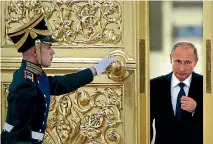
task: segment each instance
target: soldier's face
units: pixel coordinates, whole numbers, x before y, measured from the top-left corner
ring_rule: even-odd
[[[180,45],[175,49],[173,53],[170,57],[171,62],[173,70],[174,75],[176,76],[178,80],[183,81],[189,77],[192,73],[196,65],[198,60],[197,59],[195,56],[194,51],[189,45]]]
[[[51,46],[53,45],[46,43],[41,43],[41,63],[43,67],[47,67],[51,66],[51,61],[52,63],[53,56],[55,53],[55,52]]]

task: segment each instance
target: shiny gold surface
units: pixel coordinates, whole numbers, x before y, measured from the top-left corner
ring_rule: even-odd
[[[105,56],[115,57],[118,60],[103,74],[95,77],[93,82],[81,88],[74,92],[66,94],[62,96],[52,98],[49,117],[47,130],[45,136],[44,143],[52,144],[63,143],[74,143],[78,144],[82,143],[93,144],[99,143],[103,144],[108,143],[117,144],[148,144],[149,140],[148,135],[149,123],[148,119],[149,109],[148,101],[149,85],[149,75],[148,70],[149,64],[147,59],[143,67],[146,71],[145,89],[145,93],[139,93],[139,79],[140,75],[139,64],[139,52],[138,39],[142,37],[145,41],[148,37],[147,33],[148,21],[148,2],[120,1],[87,1],[5,1],[0,3],[2,15],[0,24],[1,30],[0,34],[2,79],[1,86],[1,130],[6,113],[6,86],[11,82],[13,72],[20,66],[21,56],[12,46],[6,35],[6,31],[13,31],[16,27],[20,27],[26,23],[31,19],[33,15],[44,11],[49,22],[48,26],[52,28],[54,36],[61,42],[53,45],[55,52],[54,58],[51,67],[44,70],[49,75],[62,75],[68,73],[73,73],[96,64]],[[146,43],[146,52],[145,57],[149,56],[147,40]]]
[[[130,74],[127,69],[126,62],[129,58],[128,55],[126,55],[123,51],[117,50],[112,52],[108,55],[111,57],[116,58],[116,62],[111,64],[107,69],[107,73],[108,77],[109,78],[115,81],[121,82],[125,80],[129,75]]]
[[[99,86],[95,86],[89,87],[85,87],[76,91],[72,93],[66,94],[60,97],[52,97],[50,107],[50,114],[48,118],[47,127],[44,142],[48,144],[52,142],[55,143],[79,143],[77,144],[88,143],[94,144],[103,143],[110,143],[114,142],[118,144],[121,143],[121,139],[123,136],[122,129],[123,118],[120,116],[123,115],[122,105],[123,89],[122,85]]]
[[[212,50],[209,54],[209,50],[210,46],[212,49],[213,43],[212,44],[213,36],[212,34],[213,30],[213,16],[212,18],[213,10],[213,2],[209,1],[204,1],[203,4],[203,41],[204,55],[204,80],[204,98],[203,107],[204,105],[203,114],[203,124],[204,128],[203,132],[204,140],[204,144],[212,144],[213,142],[213,95],[212,91],[213,87],[213,80],[212,73],[213,65],[213,61],[211,58],[211,66],[207,65],[209,61],[209,57],[213,57],[213,55]],[[211,84],[211,92],[208,84],[212,83]],[[208,40],[212,41],[210,42],[212,43],[205,42]],[[209,69],[212,72],[210,73],[209,74]]]
[[[212,40],[208,39],[206,41],[206,91],[207,93],[211,93],[211,77],[212,73],[211,68],[211,50],[212,52],[211,47],[211,41]]]
[[[6,117],[6,113],[8,106],[7,97],[9,90],[9,83],[5,82],[3,83],[1,83],[1,111],[2,109],[1,114],[1,121],[5,121]]]
[[[138,81],[137,90],[135,91],[139,92],[139,96],[137,100],[140,107],[137,112],[138,112],[138,122],[140,126],[137,130],[140,133],[139,138],[139,143],[142,144],[150,144],[150,131],[149,133],[150,127],[150,119],[149,121],[150,113],[150,64],[149,59],[150,55],[149,44],[149,2],[137,1],[137,8],[138,10],[136,16],[137,14],[137,33],[138,37],[137,41],[138,47],[137,51],[138,55],[137,60],[137,75],[136,80]]]
[[[122,22],[122,13],[121,4],[117,1],[9,1],[7,6],[6,13],[7,13],[6,24],[7,30],[8,32],[13,31],[14,25],[22,26],[31,21],[32,18],[41,13],[44,13],[46,17],[50,22],[50,26],[53,30],[53,36],[62,43],[71,44],[88,44],[97,43],[112,44],[116,44],[120,42],[122,37],[122,30],[121,26]]]
[[[90,85],[90,86],[79,89],[74,92],[70,93],[60,96],[56,97],[52,96],[49,110],[50,110],[47,123],[47,129],[45,134],[44,143],[76,143],[80,144],[85,143],[89,143],[93,144],[100,143],[109,143],[114,142],[120,144],[123,136],[123,128],[122,123],[124,122],[123,113],[123,104],[122,100],[123,94],[123,85],[110,85],[106,86],[102,85]],[[7,99],[8,89],[9,83],[3,83],[2,92],[2,106],[3,112],[7,112]],[[5,119],[5,113],[3,113],[2,121],[6,120]]]

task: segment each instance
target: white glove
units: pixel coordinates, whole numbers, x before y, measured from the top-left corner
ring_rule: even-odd
[[[107,67],[112,63],[116,61],[116,59],[114,58],[104,57],[99,63],[94,66],[95,70],[96,68],[97,75],[99,75],[104,72]]]

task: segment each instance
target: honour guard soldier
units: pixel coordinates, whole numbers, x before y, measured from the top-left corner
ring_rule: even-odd
[[[13,74],[13,79],[11,83],[9,88],[8,101],[8,108],[6,120],[3,129],[1,136],[1,144],[34,144],[41,143],[46,129],[46,124],[50,102],[50,95],[60,95],[71,92],[82,86],[83,86],[93,81],[93,77],[100,74],[104,72],[107,67],[112,63],[115,62],[115,58],[105,58],[93,67],[83,70],[73,74],[68,74],[60,76],[47,76],[41,67],[49,67],[55,53],[51,46],[53,42],[55,42],[51,35],[51,31],[48,29],[44,15],[40,14],[33,19],[30,23],[20,28],[12,33],[8,33],[9,37],[13,42],[18,51],[22,53],[23,57],[20,68]]]

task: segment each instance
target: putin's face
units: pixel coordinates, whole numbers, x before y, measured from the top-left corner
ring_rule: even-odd
[[[192,73],[196,65],[198,60],[195,55],[194,53],[194,49],[189,45],[185,44],[181,45],[179,45],[170,56],[170,58],[173,70],[174,75],[180,80],[178,81],[183,81],[189,77]]]

